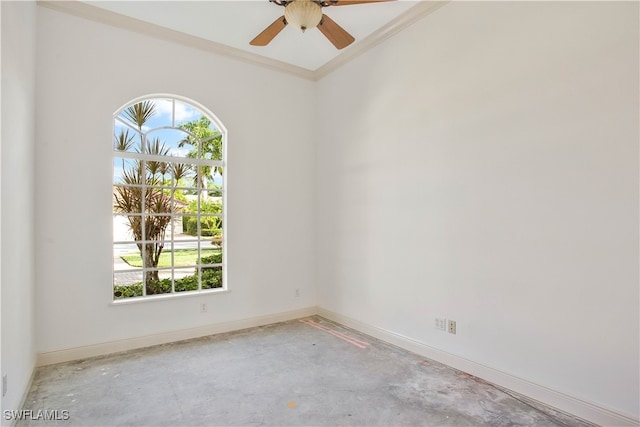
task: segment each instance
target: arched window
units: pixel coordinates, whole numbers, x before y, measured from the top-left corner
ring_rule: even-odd
[[[225,159],[226,131],[213,114],[194,102],[173,96],[150,96],[135,100],[114,113],[113,210],[113,262],[114,266],[113,295],[114,300],[200,292],[210,292],[226,288],[226,258],[224,253],[226,234],[222,231],[225,220]]]

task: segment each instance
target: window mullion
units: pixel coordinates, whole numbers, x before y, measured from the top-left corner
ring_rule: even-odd
[[[184,163],[208,166],[215,166],[224,167],[224,162],[221,160],[212,160],[200,158],[192,158],[167,155],[159,156],[151,154],[125,151],[117,151],[117,157],[140,160],[163,161],[167,162]]]
[[[146,296],[146,292],[147,274],[148,270],[145,264],[147,247],[146,220],[146,189],[147,191],[146,182],[146,160],[141,160],[140,174],[141,186],[141,240],[143,241],[141,253],[142,261],[142,296]],[[143,147],[144,145],[144,137],[143,139]]]
[[[170,211],[171,240],[171,292],[175,294],[175,230],[175,218],[174,214],[175,208],[175,185],[177,184],[174,180],[174,176],[172,173],[171,177],[172,189],[171,188]]]
[[[198,186],[197,211],[196,220],[198,241],[197,244],[197,255],[196,268],[198,283],[198,290],[201,291],[202,289],[202,281],[201,254],[201,249],[202,227],[201,223],[202,199],[203,194],[202,186],[203,188],[202,182],[203,183],[201,174],[202,170],[200,164],[195,168],[197,169],[198,183],[197,188]]]

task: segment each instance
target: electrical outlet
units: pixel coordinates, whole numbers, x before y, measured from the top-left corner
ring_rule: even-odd
[[[295,297],[300,297],[300,289],[298,288],[296,288],[294,294]]]
[[[2,377],[2,394],[3,398],[6,394],[7,392],[7,374],[4,374]]]
[[[452,334],[456,334],[456,321],[454,320],[448,320],[448,332]]]
[[[435,320],[435,328],[438,330],[442,331],[446,331],[446,319],[444,318],[440,318],[436,317]]]
[[[200,308],[200,312],[203,313],[207,312],[207,304],[205,303],[201,303]]]

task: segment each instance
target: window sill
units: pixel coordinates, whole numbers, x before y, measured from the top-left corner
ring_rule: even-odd
[[[126,298],[112,301],[109,305],[114,306],[125,305],[149,302],[163,300],[168,300],[203,296],[208,295],[226,293],[230,292],[230,290],[223,288],[219,288],[215,289],[211,289],[207,290],[186,292],[163,294],[150,296]]]

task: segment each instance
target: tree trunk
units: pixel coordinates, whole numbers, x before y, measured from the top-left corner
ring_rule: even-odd
[[[149,244],[145,244],[145,252],[143,262],[143,266],[146,268],[157,268],[159,259],[160,258],[155,256],[155,247],[156,245],[152,243],[147,243]],[[157,270],[147,271],[146,276],[145,283],[147,286],[151,284],[155,281],[159,281],[159,274]]]

